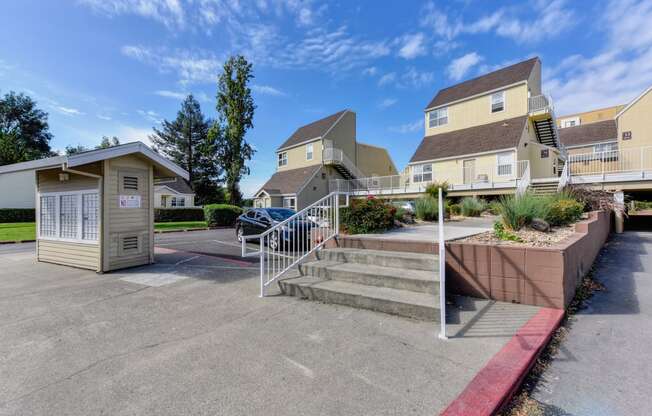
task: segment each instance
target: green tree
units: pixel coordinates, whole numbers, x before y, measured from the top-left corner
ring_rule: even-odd
[[[90,149],[80,144],[76,144],[78,145],[67,145],[65,148],[65,154],[69,156],[72,155],[84,152],[90,150]]]
[[[212,121],[204,117],[199,103],[192,95],[188,95],[183,102],[175,120],[171,121],[164,120],[159,128],[154,127],[154,134],[149,137],[156,150],[163,154],[188,171],[189,175],[189,180],[196,194],[196,203],[201,204],[223,202],[224,198],[219,182],[220,170],[216,160],[212,156],[215,152],[215,141],[207,136]]]
[[[249,174],[249,169],[246,165],[246,161],[250,160],[254,153],[253,147],[245,140],[246,131],[253,127],[253,119],[255,106],[248,83],[253,79],[252,65],[242,56],[235,56],[228,59],[224,64],[223,71],[218,80],[217,103],[216,108],[220,119],[210,128],[209,137],[213,142],[215,150],[215,156],[219,164],[224,168],[228,199],[230,203],[236,205],[240,203],[242,197],[239,187],[239,183],[243,175]]]
[[[115,136],[111,137],[111,138],[107,136],[103,136],[99,145],[94,148],[97,149],[104,149],[120,145],[120,143],[119,139]]]
[[[17,94],[12,91],[0,98],[0,165],[9,164],[47,157],[52,155],[49,143],[53,135],[49,131],[48,114],[36,107],[36,102],[24,94]]]

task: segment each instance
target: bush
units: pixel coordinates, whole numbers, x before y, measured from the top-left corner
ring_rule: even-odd
[[[394,215],[394,219],[399,222],[406,224],[413,224],[414,222],[414,213],[404,208],[400,207],[396,207],[396,211]]]
[[[416,208],[416,217],[421,220],[426,221],[433,221],[438,219],[438,199],[432,197],[428,195],[417,199],[415,202]]]
[[[548,198],[537,197],[530,193],[526,193],[518,197],[513,195],[502,197],[499,202],[499,211],[505,226],[509,229],[516,231],[529,224],[533,218],[546,218],[548,214],[550,202]]]
[[[521,238],[509,231],[505,230],[504,224],[497,220],[494,224],[494,232],[495,236],[501,240],[506,240],[511,241],[522,242]]]
[[[644,201],[633,201],[633,209],[634,211],[643,210],[647,210],[652,209],[652,202]]]
[[[442,198],[446,198],[448,191],[449,184],[445,181],[439,182],[435,181],[426,186],[425,192],[427,196],[428,195],[436,199],[438,198],[438,191],[440,187],[442,190]]]
[[[205,218],[203,209],[199,208],[155,208],[154,213],[154,220],[156,223],[167,222],[194,221],[204,221]]]
[[[470,217],[475,217],[479,216],[485,209],[487,204],[485,200],[474,197],[466,197],[461,200],[460,205],[461,212],[463,216]]]
[[[233,205],[223,204],[210,204],[204,206],[204,212],[205,220],[209,227],[222,226],[233,226],[238,216],[242,214],[243,210],[239,207]]]
[[[487,208],[486,208],[489,213],[493,215],[500,215],[500,205],[499,201],[495,200],[493,200],[487,204]]]
[[[340,217],[342,226],[345,231],[350,234],[373,233],[380,232],[392,228],[394,224],[394,220],[397,210],[395,207],[380,200],[375,198],[368,198],[360,200],[357,199],[350,202],[349,207],[342,208],[340,212]]]
[[[449,214],[452,215],[460,215],[461,213],[461,209],[460,204],[450,204],[449,207]]]
[[[29,208],[0,208],[0,223],[8,223],[31,222],[35,222],[35,209]]]
[[[582,203],[572,199],[560,199],[551,201],[547,215],[545,218],[551,225],[565,225],[573,223],[579,220],[583,212],[584,206]]]

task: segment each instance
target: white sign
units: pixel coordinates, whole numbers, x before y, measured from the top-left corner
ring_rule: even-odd
[[[139,195],[120,195],[119,198],[119,207],[122,208],[140,208],[141,206],[141,196]]]

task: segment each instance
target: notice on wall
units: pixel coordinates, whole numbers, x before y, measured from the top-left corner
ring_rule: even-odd
[[[141,196],[139,195],[119,195],[119,207],[122,208],[140,208],[141,206]]]

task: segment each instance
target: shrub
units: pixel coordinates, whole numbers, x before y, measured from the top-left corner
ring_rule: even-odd
[[[460,215],[461,211],[461,209],[460,204],[450,204],[449,207],[449,211],[450,215]]]
[[[205,220],[209,227],[222,226],[233,226],[237,218],[243,211],[241,208],[233,205],[223,204],[210,204],[204,206],[204,212]]]
[[[196,207],[198,208],[155,208],[154,213],[154,221],[158,223],[163,222],[193,221],[204,221],[205,218],[203,209]]]
[[[35,209],[31,208],[0,208],[0,223],[8,223],[31,222],[35,222]]]
[[[647,210],[652,209],[652,202],[644,201],[633,201],[633,209],[634,211],[643,210]]]
[[[522,242],[521,238],[509,231],[505,230],[504,224],[499,221],[496,221],[493,227],[495,236],[501,240],[506,240],[511,241]]]
[[[495,200],[493,200],[487,204],[487,208],[486,208],[489,213],[493,215],[500,215],[500,205],[499,201]]]
[[[442,190],[442,198],[446,198],[448,191],[449,183],[445,181],[438,182],[436,181],[431,183],[426,187],[425,191],[426,195],[428,195],[436,199],[438,198],[438,191],[440,187]]]
[[[438,216],[438,199],[432,197],[428,195],[417,199],[415,202],[416,208],[416,217],[421,220],[426,221],[432,221],[437,220]]]
[[[380,232],[392,228],[394,224],[394,220],[397,210],[395,207],[380,200],[375,198],[368,198],[361,200],[352,200],[348,207],[342,208],[340,212],[340,218],[343,229],[350,234],[373,233]]]
[[[474,197],[466,197],[461,200],[460,205],[461,212],[463,216],[470,217],[475,217],[479,216],[485,209],[487,204],[485,200]]]
[[[565,225],[570,224],[579,220],[583,212],[584,206],[582,203],[572,199],[560,199],[551,201],[547,215],[545,218],[551,225]]]
[[[518,197],[513,195],[502,197],[499,202],[499,209],[504,225],[509,229],[516,231],[529,224],[533,218],[546,218],[549,210],[550,200],[547,198],[537,197],[530,193],[526,193]]]

